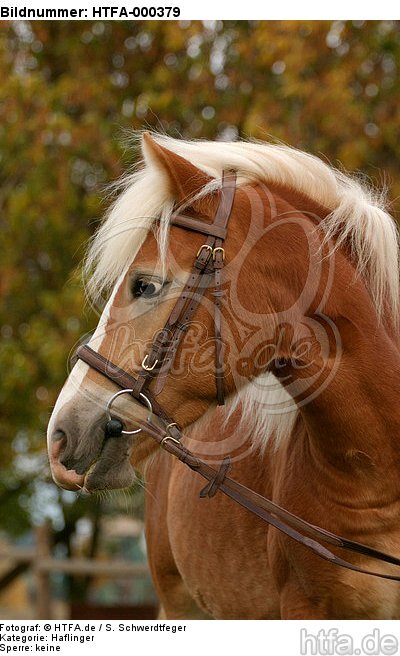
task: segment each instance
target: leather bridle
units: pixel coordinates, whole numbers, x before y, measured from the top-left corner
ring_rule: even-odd
[[[200,497],[213,497],[218,490],[317,555],[333,564],[358,572],[386,579],[400,581],[400,576],[367,570],[339,557],[319,542],[321,540],[331,545],[395,565],[400,566],[400,559],[363,544],[339,536],[304,520],[227,476],[230,465],[230,457],[225,457],[217,471],[185,448],[181,442],[183,436],[179,427],[158,402],[156,396],[162,391],[180,344],[206,291],[214,280],[214,325],[216,397],[219,405],[224,405],[223,354],[223,345],[221,333],[221,303],[222,299],[221,278],[225,257],[224,242],[235,196],[236,176],[235,171],[223,171],[219,205],[211,224],[180,213],[173,214],[170,220],[171,224],[206,236],[206,240],[198,251],[187,282],[164,327],[157,335],[148,354],[143,359],[141,369],[136,378],[92,349],[86,344],[79,347],[76,356],[120,387],[121,391],[112,396],[107,406],[109,420],[106,425],[106,437],[118,438],[122,434],[133,434],[142,430],[166,450],[208,481],[207,485],[200,491]],[[128,393],[141,403],[147,405],[152,414],[145,420],[135,420],[139,427],[136,431],[124,431],[121,420],[111,418],[110,409],[112,401],[123,392]],[[157,416],[159,423],[152,421],[153,413]],[[148,388],[152,382],[152,391]]]

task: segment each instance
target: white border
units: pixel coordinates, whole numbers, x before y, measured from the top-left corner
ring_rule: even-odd
[[[130,0],[123,1],[115,0],[80,1],[68,0],[0,0],[0,8],[37,9],[35,10],[62,8],[85,11],[80,20],[135,20],[134,16],[119,15],[124,9],[129,12],[135,7],[143,8],[172,6],[180,9],[179,19],[169,14],[169,20],[287,20],[393,20],[400,16],[400,4],[389,0],[384,0],[378,3],[372,2],[368,3],[355,0],[350,3],[344,0],[337,0],[333,2],[323,2],[315,0],[304,0],[300,2],[293,0],[268,2],[259,0],[245,0],[241,2],[206,0]],[[153,18],[148,15],[142,17],[142,20],[163,20],[159,17]],[[100,8],[104,9],[100,16],[93,13]],[[9,14],[8,19],[15,19],[15,15]],[[69,20],[79,20],[77,17]],[[3,19],[8,17],[3,15]]]

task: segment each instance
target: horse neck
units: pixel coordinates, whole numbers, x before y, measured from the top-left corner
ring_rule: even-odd
[[[293,370],[294,383],[291,389],[298,392],[300,411],[306,430],[304,439],[308,442],[308,452],[313,463],[335,486],[340,481],[346,481],[347,492],[349,475],[351,479],[352,494],[359,494],[359,490],[367,486],[377,502],[383,503],[396,497],[400,475],[400,406],[398,402],[400,391],[400,355],[398,337],[389,319],[379,318],[373,303],[361,280],[357,280],[350,293],[352,298],[346,298],[347,285],[335,287],[327,304],[325,321],[330,321],[341,340],[325,363],[325,374],[303,393],[304,375],[308,376],[322,365],[315,356],[316,350],[310,349],[309,373],[307,367]],[[319,347],[321,339],[316,329],[315,334]],[[338,266],[338,274],[343,273],[343,267]]]
[[[357,466],[357,461],[363,458],[385,468],[388,463],[398,459],[400,440],[400,406],[398,402],[400,387],[400,357],[396,343],[382,326],[375,325],[375,330],[364,331],[362,323],[354,323],[345,318],[341,318],[336,321],[342,340],[340,359],[335,374],[327,386],[308,403],[304,404],[300,410],[309,435],[315,447],[335,464],[348,467]]]
[[[389,315],[380,317],[363,280],[357,274],[348,254],[340,249],[334,251],[334,275],[329,293],[321,306],[322,290],[329,277],[329,258],[324,259],[322,270],[318,270],[320,255],[312,261],[299,239],[296,243],[293,228],[282,226],[276,237],[272,235],[268,243],[260,241],[259,250],[252,261],[254,275],[259,275],[260,290],[254,303],[264,307],[266,320],[264,342],[271,342],[270,308],[284,308],[293,303],[287,314],[289,330],[285,329],[276,341],[275,363],[282,359],[284,365],[274,371],[298,405],[304,426],[305,453],[325,472],[333,471],[336,484],[339,477],[348,478],[351,471],[355,486],[368,475],[369,482],[374,481],[380,494],[387,490],[394,495],[400,476],[400,405],[398,401],[400,390],[400,355],[398,334]],[[306,274],[314,266],[322,284],[315,292],[315,300],[299,300],[310,279]],[[278,216],[283,216],[298,205],[298,197],[279,194],[274,197]],[[301,353],[301,366],[293,366],[293,343],[303,339],[311,340],[311,347],[306,354]],[[320,208],[306,205],[308,201],[302,199],[298,216],[308,221],[308,209],[315,214]],[[321,364],[320,346],[325,339],[332,348]],[[314,234],[315,224],[310,219],[309,241]],[[277,323],[281,325],[285,322],[283,310]],[[339,344],[335,343],[334,334],[339,337]]]

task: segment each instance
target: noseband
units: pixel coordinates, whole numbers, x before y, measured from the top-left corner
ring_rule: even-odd
[[[223,294],[221,280],[225,257],[224,242],[235,196],[236,176],[235,171],[223,171],[219,203],[212,224],[178,213],[172,214],[170,224],[207,236],[206,240],[198,250],[188,280],[163,329],[158,333],[149,351],[143,359],[140,372],[136,378],[84,344],[78,348],[76,356],[123,389],[109,399],[106,410],[108,420],[106,426],[106,437],[118,437],[122,435],[132,435],[143,431],[166,450],[208,481],[199,497],[213,497],[218,490],[320,557],[334,564],[360,573],[391,580],[400,581],[400,576],[391,575],[367,570],[339,557],[320,543],[321,540],[335,547],[340,548],[395,565],[400,566],[400,559],[363,544],[339,536],[304,520],[227,476],[230,465],[230,457],[225,458],[218,470],[213,469],[181,444],[182,431],[155,398],[163,389],[179,346],[207,289],[211,286],[213,279],[215,362],[216,397],[219,405],[224,405],[223,354],[223,345],[221,333],[221,306]],[[122,422],[111,415],[111,405],[118,396],[125,393],[129,394],[142,404],[146,405],[150,413],[146,420],[137,420],[138,428],[131,431],[125,431]],[[153,413],[161,421],[163,428],[152,420]],[[148,388],[152,382],[152,391]]]

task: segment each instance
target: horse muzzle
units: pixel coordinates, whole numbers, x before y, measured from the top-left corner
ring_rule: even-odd
[[[137,403],[129,404],[129,417],[121,407],[110,406],[122,392],[117,392],[110,397],[105,409],[88,428],[84,423],[85,408],[76,403],[73,414],[69,403],[58,413],[55,426],[49,435],[48,451],[52,476],[57,485],[67,490],[93,492],[108,489],[117,489],[129,487],[135,482],[135,474],[130,460],[135,444],[136,435],[142,431],[135,422],[135,416],[144,412],[144,408]],[[151,404],[147,402],[147,408],[151,415]]]

